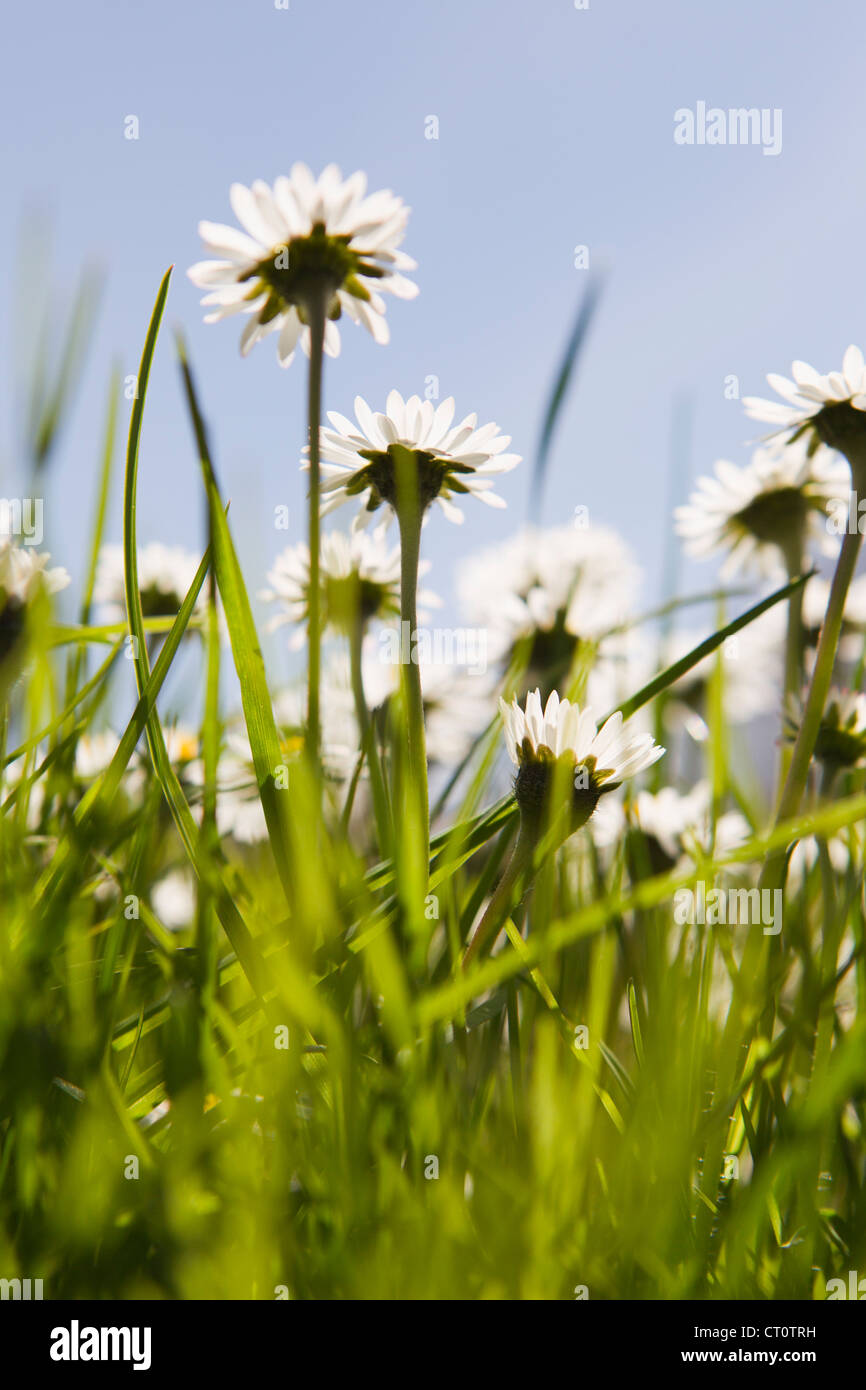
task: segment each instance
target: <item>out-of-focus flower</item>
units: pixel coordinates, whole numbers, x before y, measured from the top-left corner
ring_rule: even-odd
[[[49,554],[29,547],[19,547],[13,544],[10,537],[0,534],[0,663],[9,654],[23,632],[27,608],[39,593],[54,594],[67,587],[71,580],[65,569],[58,567],[48,569]]]
[[[349,635],[359,622],[363,630],[370,621],[389,619],[400,614],[400,547],[386,549],[383,527],[371,532],[357,531],[349,535],[332,530],[321,537],[320,568],[322,629],[331,628]],[[304,543],[288,548],[281,553],[268,575],[270,587],[259,594],[262,599],[275,604],[282,610],[269,624],[270,631],[289,623],[302,625],[307,621],[310,578],[309,548]],[[417,597],[425,608],[441,606],[438,597],[425,590]],[[297,649],[305,642],[305,632],[299,631],[291,644]],[[426,573],[430,563],[422,562],[418,573]]]
[[[565,683],[581,653],[588,658],[590,675],[587,693],[592,703],[603,708],[606,695],[593,689],[594,678],[606,661],[617,664],[634,650],[633,634],[615,631],[628,623],[639,588],[640,572],[628,546],[615,532],[601,526],[583,529],[568,525],[545,528],[527,527],[504,542],[476,553],[462,563],[458,575],[458,591],[465,613],[488,632],[491,648],[507,669],[519,651],[524,659],[526,687],[539,686],[543,693]]]
[[[828,534],[825,520],[828,506],[848,496],[851,473],[843,461],[825,448],[810,452],[805,441],[796,444],[757,449],[750,463],[741,467],[722,459],[715,466],[715,477],[701,477],[688,503],[675,509],[676,530],[684,538],[687,553],[703,558],[717,553],[726,554],[721,573],[725,578],[752,570],[770,578],[784,572],[788,555],[799,565],[803,547],[811,539],[827,553],[835,554],[839,546]]]
[[[176,869],[171,871],[159,880],[151,890],[151,904],[155,914],[165,928],[171,931],[179,931],[192,926],[195,920],[196,906],[195,886],[193,876],[186,870]]]
[[[138,581],[144,618],[172,617],[177,614],[199,568],[200,558],[180,547],[169,547],[155,541],[142,547],[137,552]],[[103,607],[105,619],[110,622],[125,621],[126,612],[123,546],[107,545],[101,549],[93,597]],[[196,600],[195,611],[200,614],[206,610],[206,598],[203,589]]]
[[[674,865],[684,856],[694,859],[698,855],[716,854],[721,856],[746,842],[750,834],[749,824],[739,811],[722,812],[713,824],[711,814],[711,795],[709,783],[701,780],[686,794],[667,786],[654,794],[642,789],[632,803],[631,811],[634,822],[645,835],[655,840],[669,862]]]
[[[324,350],[334,357],[340,352],[340,336],[335,322],[344,312],[368,330],[379,344],[389,341],[382,291],[408,300],[417,294],[417,286],[401,273],[415,268],[415,262],[398,248],[403,240],[410,209],[388,189],[366,196],[366,176],[360,171],[344,180],[337,165],[329,164],[318,178],[301,162],[294,164],[289,177],[279,177],[272,187],[260,179],[249,188],[237,182],[230,189],[231,206],[243,229],[202,221],[198,228],[207,252],[216,258],[194,264],[187,272],[194,284],[209,291],[201,302],[212,310],[204,319],[209,323],[238,313],[248,316],[239,345],[245,356],[257,341],[278,331],[277,354],[282,367],[290,365],[298,342],[310,354],[309,307],[311,296],[325,295],[327,317]]]
[[[814,754],[823,763],[836,770],[866,765],[866,693],[833,688],[829,692],[816,739]],[[803,703],[792,697],[786,707],[786,733],[790,740],[795,740],[802,717]]]

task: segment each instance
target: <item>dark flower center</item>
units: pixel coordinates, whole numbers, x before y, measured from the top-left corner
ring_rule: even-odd
[[[14,599],[9,599],[0,609],[0,666],[5,661],[19,641],[24,631],[24,607]]]
[[[812,501],[798,488],[786,487],[761,494],[735,515],[735,519],[753,534],[760,542],[777,544],[801,530],[809,510],[816,510],[820,504]]]
[[[856,409],[847,400],[839,403],[824,406],[817,415],[812,418],[811,423],[822,442],[830,447],[848,455],[852,449],[861,456],[866,446],[866,413]]]
[[[358,451],[360,457],[367,460],[367,466],[356,471],[346,485],[346,493],[351,496],[368,491],[367,511],[374,511],[385,501],[397,510],[399,489],[404,485],[410,496],[414,495],[422,514],[441,492],[446,481],[449,492],[467,493],[469,489],[454,475],[473,473],[473,467],[427,451],[414,449],[403,444],[392,444],[384,451],[372,449]],[[405,482],[397,480],[401,469]]]
[[[389,595],[388,587],[381,583],[362,578],[356,571],[346,576],[324,575],[322,583],[326,621],[334,626],[347,630],[359,620],[366,622],[386,612],[399,613],[399,599],[394,595]]]
[[[837,726],[831,726],[824,724],[819,730],[815,747],[815,756],[823,762],[836,764],[840,766],[853,766],[866,752],[866,739],[861,735]]]
[[[522,814],[540,825],[557,809],[553,800],[570,798],[572,828],[576,829],[585,824],[593,813],[602,794],[613,789],[613,784],[599,784],[595,778],[595,758],[588,758],[584,765],[577,766],[570,755],[555,759],[543,749],[533,756],[524,758],[519,767],[514,784],[514,795]]]
[[[350,246],[351,234],[339,235],[328,234],[324,223],[318,222],[313,226],[309,236],[293,238],[283,245],[275,247],[267,257],[240,277],[241,281],[256,279],[255,295],[260,294],[262,281],[270,291],[267,302],[258,317],[260,322],[267,323],[289,305],[295,305],[303,322],[306,318],[304,307],[312,297],[325,291],[329,298],[328,315],[335,319],[340,317],[340,305],[335,293],[342,286],[356,298],[367,301],[371,295],[357,277],[381,278],[384,273],[382,269]]]

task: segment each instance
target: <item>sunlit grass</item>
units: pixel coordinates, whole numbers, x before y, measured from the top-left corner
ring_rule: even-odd
[[[765,805],[751,805],[738,788],[719,682],[709,703],[706,759],[717,809],[738,796],[755,834],[745,846],[680,867],[654,865],[647,844],[631,833],[604,860],[582,832],[557,853],[538,852],[534,890],[513,912],[495,955],[460,969],[465,943],[500,873],[516,831],[516,810],[493,769],[498,724],[482,735],[434,822],[429,865],[418,864],[419,827],[412,815],[394,817],[394,854],[380,856],[371,822],[354,836],[346,786],[325,788],[278,722],[249,599],[209,452],[196,384],[181,344],[179,362],[210,515],[210,545],[176,618],[144,619],[135,570],[138,448],[153,353],[172,351],[158,333],[170,282],[165,276],[147,334],[127,447],[123,511],[129,629],[92,625],[90,600],[112,469],[113,414],[109,414],[81,623],[57,626],[46,601],[28,609],[26,630],[0,669],[4,705],[0,832],[0,1276],[43,1278],[48,1298],[825,1298],[826,1281],[866,1262],[866,1036],[862,825],[866,795],[856,770],[770,836]],[[815,860],[786,886],[783,929],[677,924],[671,907],[678,888],[753,882],[767,851],[813,836]],[[255,846],[234,845],[217,832],[217,767],[227,714],[219,695],[221,664],[230,659],[237,674],[268,838]],[[168,756],[161,690],[181,645],[193,648],[201,687],[203,784],[196,794]],[[85,790],[75,773],[76,746],[103,718],[129,654],[139,690],[108,768]],[[705,642],[624,702],[624,713],[661,710],[675,681],[799,584],[744,605]],[[170,868],[192,874],[196,910],[179,931],[161,922],[152,891]],[[392,788],[408,776],[398,701],[380,739]],[[66,394],[55,390],[56,409],[37,413],[37,460],[49,456]],[[847,849],[847,867],[832,867],[826,844],[835,836]],[[126,777],[136,746],[144,754],[140,784]],[[207,595],[208,620],[192,616],[199,593]],[[221,645],[218,594],[230,641]]]

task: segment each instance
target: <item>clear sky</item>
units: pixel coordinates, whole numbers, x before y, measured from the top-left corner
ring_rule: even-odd
[[[287,10],[268,0],[80,0],[8,7],[4,21],[2,295],[0,493],[11,493],[17,463],[16,390],[25,327],[13,311],[22,216],[40,207],[53,233],[53,255],[39,270],[58,290],[58,323],[84,260],[98,259],[109,276],[94,351],[46,493],[46,532],[56,559],[80,576],[111,359],[134,372],[161,273],[177,263],[165,322],[184,325],[251,590],[257,590],[286,535],[273,528],[273,506],[290,505],[293,540],[303,536],[303,484],[296,466],[303,437],[305,358],[282,371],[271,339],[240,360],[236,322],[206,326],[185,267],[201,256],[198,219],[231,221],[228,186],[285,173],[295,159],[367,171],[371,188],[390,187],[413,207],[405,248],[419,261],[417,301],[388,301],[392,345],[382,349],[362,330],[346,324],[341,358],[327,363],[326,405],[347,412],[357,391],[376,405],[392,386],[411,394],[433,373],[459,408],[498,422],[529,462],[546,393],[588,274],[574,265],[574,247],[588,245],[591,265],[609,267],[604,298],[555,443],[543,517],[565,521],[578,503],[629,538],[647,571],[647,599],[656,598],[671,537],[667,482],[673,401],[683,391],[693,400],[692,477],[723,456],[744,462],[757,428],[725,393],[725,377],[736,374],[742,394],[763,393],[763,375],[801,356],[823,370],[838,366],[848,341],[866,341],[865,9],[862,0],[654,0],[592,0],[585,11],[569,0],[373,0],[291,0]],[[201,536],[201,493],[168,333],[161,343],[144,422],[139,537],[197,546]],[[452,565],[468,546],[507,535],[525,516],[530,469],[525,465],[502,482],[508,512],[468,505],[464,528],[437,517],[424,534],[430,586],[449,594]],[[677,145],[673,113],[703,101],[710,107],[758,107],[782,112],[782,149],[774,158],[757,146]],[[706,588],[713,567],[690,566],[688,579]],[[118,473],[109,539],[120,539]],[[123,137],[129,115],[139,118],[139,139]],[[424,138],[429,116],[438,117],[439,139]]]

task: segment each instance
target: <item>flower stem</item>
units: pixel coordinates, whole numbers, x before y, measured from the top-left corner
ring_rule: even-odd
[[[488,940],[494,940],[513,905],[515,888],[531,867],[536,835],[530,831],[525,820],[521,817],[520,829],[511,857],[465,952],[461,968],[466,969]]]
[[[311,347],[308,380],[308,420],[310,467],[308,542],[309,554],[307,752],[311,765],[317,762],[320,742],[321,601],[320,580],[320,430],[326,302],[326,293],[322,292],[309,294],[306,307],[309,320]]]
[[[785,696],[799,694],[801,685],[803,636],[802,629],[803,588],[802,584],[789,599],[787,621],[785,657],[785,679],[784,690]],[[800,576],[803,566],[803,550],[802,541],[798,536],[787,556],[787,571],[789,581],[793,581]]]
[[[366,754],[370,775],[373,804],[380,851],[383,858],[390,855],[391,836],[389,807],[375,729],[367,704],[364,690],[362,670],[362,655],[364,628],[363,621],[359,618],[352,628],[349,640],[351,682],[362,747]]]
[[[803,589],[802,584],[788,600],[783,699],[783,712],[787,705],[789,697],[801,695],[802,680],[803,631],[802,627]],[[796,534],[786,552],[786,565],[789,582],[795,580],[803,569],[803,535]],[[781,798],[791,762],[791,748],[783,741],[780,762],[777,800]]]
[[[804,712],[775,819],[776,826],[797,814],[807,782],[809,768],[832,677],[835,656],[842,625],[844,608],[849,586],[855,571],[862,538],[857,530],[846,532],[833,578],[825,619],[821,629],[813,672]],[[760,884],[761,888],[780,886],[785,851],[775,850],[768,855],[762,870]]]
[[[422,848],[425,880],[429,861],[429,806],[427,762],[420,666],[412,657],[411,644],[417,629],[417,587],[422,516],[422,509],[416,496],[406,495],[399,497],[396,508],[401,540],[401,636],[408,631],[410,649],[409,660],[401,663],[402,681],[406,711],[408,746],[408,768],[411,784],[416,792],[420,843]],[[405,492],[411,491],[407,485]]]

